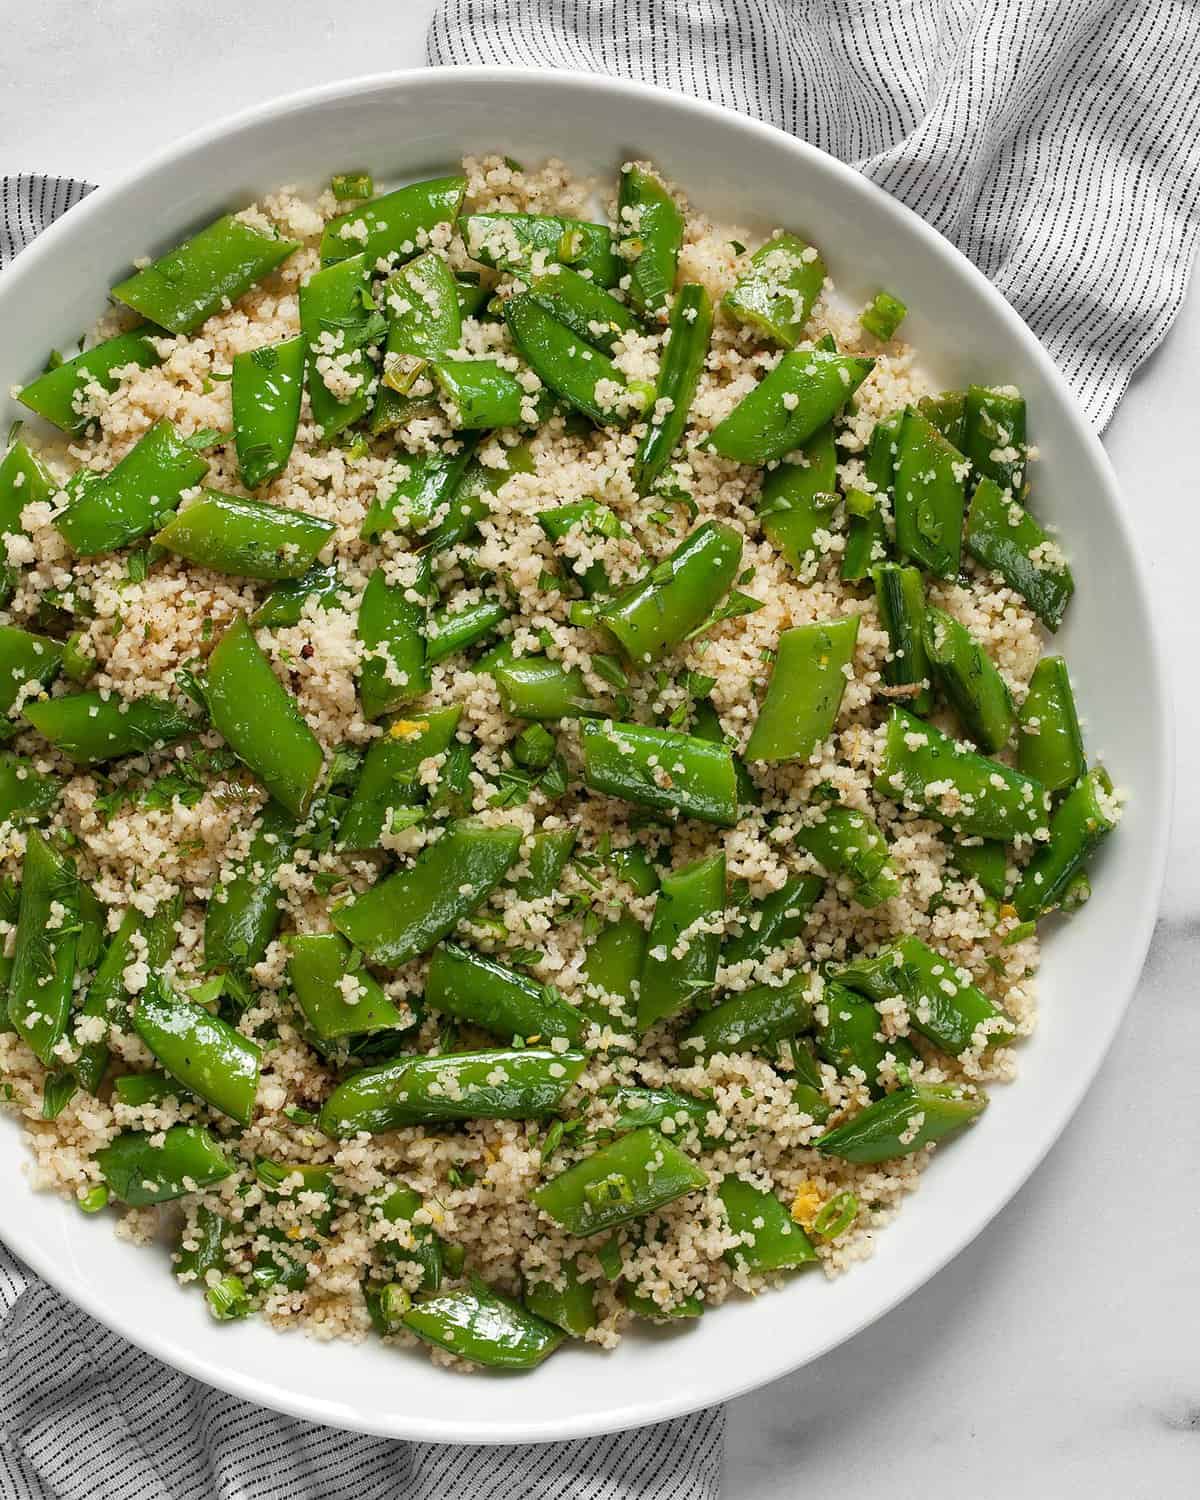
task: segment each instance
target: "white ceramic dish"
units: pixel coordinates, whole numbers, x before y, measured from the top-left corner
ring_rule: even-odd
[[[863,297],[883,285],[898,291],[913,309],[905,331],[946,384],[1014,382],[1026,393],[1041,460],[1035,469],[1038,514],[1062,528],[1079,587],[1059,642],[1076,674],[1090,743],[1132,795],[1123,827],[1104,851],[1088,908],[1053,933],[1042,974],[1043,1016],[1036,1038],[1022,1049],[1019,1082],[994,1091],[993,1105],[968,1137],[941,1153],[898,1221],[880,1237],[875,1259],[833,1284],[811,1274],[756,1302],[734,1301],[683,1331],[628,1338],[614,1354],[568,1347],[534,1375],[461,1377],[375,1345],[325,1345],[250,1323],[215,1325],[198,1297],[175,1287],[164,1259],[116,1240],[109,1225],[25,1184],[25,1148],[10,1121],[0,1127],[0,1236],[35,1270],[95,1317],[172,1365],[240,1396],[320,1422],[392,1436],[448,1442],[518,1442],[578,1437],[662,1420],[742,1393],[805,1364],[881,1316],[961,1250],[1018,1189],[1060,1133],[1096,1072],[1135,987],[1155,918],[1163,873],[1172,781],[1168,690],[1145,578],[1108,461],[1046,353],[983,276],[933,230],[850,169],[801,142],[731,112],[631,83],[564,73],[461,69],[402,73],[347,82],[285,98],[198,133],[73,209],[0,276],[0,391],[29,378],[46,356],[91,323],[134,257],[162,250],[202,223],[282,183],[321,184],[333,171],[364,166],[389,184],[443,172],[465,151],[500,150],[526,160],[557,154],[578,169],[611,175],[623,158],[651,155],[705,212],[729,221],[794,228],[819,244],[841,289]]]

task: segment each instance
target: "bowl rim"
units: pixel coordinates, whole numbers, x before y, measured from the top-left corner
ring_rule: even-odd
[[[104,1326],[171,1367],[237,1397],[312,1422],[394,1438],[454,1444],[536,1443],[589,1437],[665,1421],[741,1396],[810,1364],[892,1311],[962,1252],[1023,1187],[1061,1135],[1097,1076],[1135,993],[1159,910],[1167,863],[1176,760],[1173,698],[1163,635],[1141,550],[1122,501],[1119,482],[1104,448],[1060,370],[1030,328],[976,265],[929,223],[847,163],[773,125],[722,105],[634,79],[549,68],[448,65],[379,71],[296,90],[224,116],[174,140],[85,197],[24,247],[0,276],[0,304],[19,293],[22,280],[73,236],[85,234],[92,219],[144,178],[206,151],[228,136],[332,102],[381,91],[444,88],[449,74],[460,85],[568,83],[571,89],[629,99],[652,98],[679,111],[775,143],[786,142],[801,162],[817,163],[874,212],[902,223],[929,255],[954,263],[1059,395],[1107,488],[1117,536],[1129,562],[1132,587],[1147,621],[1153,670],[1151,702],[1157,707],[1155,786],[1139,789],[1139,804],[1147,822],[1149,880],[1136,922],[1124,946],[1130,983],[1099,1039],[1093,1065],[1079,1073],[1058,1097],[1036,1148],[997,1193],[948,1236],[944,1252],[897,1271],[893,1287],[856,1320],[823,1338],[797,1359],[783,1345],[759,1350],[752,1372],[727,1370],[720,1391],[700,1398],[672,1391],[622,1411],[583,1412],[569,1421],[532,1418],[503,1432],[456,1419],[414,1421],[400,1413],[396,1422],[357,1421],[343,1403],[312,1398],[179,1347],[150,1320],[130,1326],[44,1249],[20,1218],[3,1226],[3,1240],[31,1270]]]

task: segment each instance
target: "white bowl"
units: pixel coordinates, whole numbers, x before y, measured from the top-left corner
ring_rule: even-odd
[[[185,1372],[244,1397],[315,1421],[392,1436],[448,1442],[516,1442],[574,1438],[662,1420],[742,1393],[802,1366],[881,1316],[960,1251],[1020,1187],[1063,1128],[1098,1069],[1135,986],[1155,919],[1165,859],[1173,755],[1166,676],[1143,571],[1106,456],[1045,351],[987,280],[937,233],[854,171],[802,142],[729,111],[632,83],[567,73],[455,68],[372,77],[297,94],[208,129],[161,154],[123,181],[100,190],[51,228],[0,279],[0,391],[33,376],[51,347],[64,347],[93,321],[134,257],[162,250],[205,222],[281,184],[318,185],[338,170],[366,167],[387,183],[444,173],[466,151],[498,150],[529,161],[553,154],[610,178],[623,159],[650,156],[707,212],[730,221],[796,229],[819,244],[841,289],[862,297],[885,285],[912,307],[905,330],[940,379],[1019,384],[1030,405],[1038,515],[1063,529],[1079,588],[1057,643],[1076,673],[1089,744],[1131,794],[1125,821],[1096,864],[1092,902],[1053,932],[1042,973],[1043,1017],[1035,1038],[1022,1047],[1019,1081],[994,1091],[992,1106],[968,1137],[938,1154],[917,1196],[879,1239],[874,1259],[833,1283],[809,1274],[756,1301],[735,1300],[682,1331],[629,1337],[613,1354],[571,1346],[532,1375],[459,1377],[373,1343],[323,1345],[256,1324],[215,1325],[198,1296],[173,1284],[165,1257],[118,1242],[109,1223],[26,1185],[24,1145],[11,1123],[0,1129],[0,1235],[37,1273],[114,1330]]]

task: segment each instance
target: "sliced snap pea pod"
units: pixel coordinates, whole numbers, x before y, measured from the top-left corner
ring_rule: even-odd
[[[117,1102],[131,1109],[139,1109],[149,1105],[161,1104],[167,1100],[188,1097],[188,1092],[180,1083],[165,1072],[157,1070],[151,1072],[125,1074],[114,1080],[112,1097]]]
[[[779,234],[766,242],[751,257],[750,270],[743,274],[724,298],[723,307],[739,321],[747,323],[770,339],[790,349],[798,342],[825,280],[826,268],[817,250],[792,234]]]
[[[708,351],[713,321],[712,305],[707,290],[700,284],[688,283],[681,287],[672,304],[669,327],[669,339],[662,354],[659,374],[646,432],[638,451],[634,471],[636,481],[644,489],[652,486],[670,459],[683,435]]]
[[[424,1206],[420,1194],[405,1184],[396,1184],[379,1204],[379,1215],[390,1224],[408,1223],[412,1246],[405,1247],[390,1241],[383,1241],[381,1247],[390,1259],[415,1263],[421,1267],[421,1289],[427,1291],[437,1291],[441,1285],[444,1267],[441,1241],[428,1224],[413,1222],[415,1214]]]
[[[863,907],[872,908],[896,896],[900,890],[900,882],[890,857],[887,842],[875,821],[868,813],[838,805],[830,805],[813,810],[818,814],[817,820],[797,829],[794,836],[795,845],[813,856],[828,874],[845,874],[851,881],[854,897]]]
[[[209,468],[207,461],[182,441],[169,421],[163,420],[155,424],[108,474],[89,478],[81,487],[68,485],[71,501],[54,523],[78,556],[90,556],[117,550],[159,528],[176,505],[182,492],[199,484]]]
[[[430,367],[453,426],[458,430],[486,430],[520,426],[523,420],[524,389],[514,375],[493,359],[441,360]]]
[[[599,284],[566,266],[549,266],[545,274],[535,277],[528,288],[528,295],[559,322],[565,324],[581,339],[609,355],[623,335],[637,329],[637,321],[626,306],[617,300]]]
[[[884,1037],[881,1018],[873,1003],[838,983],[827,983],[823,995],[823,1019],[819,1019],[816,1035],[816,1045],[821,1057],[844,1076],[855,1070],[862,1073],[872,1094],[877,1095],[883,1090],[878,1077],[880,1069],[889,1055],[897,1064],[910,1065],[918,1060],[911,1043],[902,1037]]]
[[[658,1324],[671,1323],[681,1319],[688,1320],[702,1316],[704,1309],[704,1302],[693,1294],[685,1296],[667,1306],[663,1306],[651,1296],[641,1294],[629,1287],[622,1289],[622,1298],[629,1311],[636,1316]]]
[[[420,766],[423,760],[445,754],[452,744],[461,714],[461,706],[430,710],[412,718],[397,717],[388,723],[381,737],[373,741],[362,766],[349,807],[341,819],[338,832],[339,847],[349,850],[377,848],[390,808],[411,805],[421,799]]]
[[[8,752],[0,752],[0,823],[15,823],[36,822],[52,810],[61,794],[62,784],[57,778],[37,771],[34,761]]]
[[[296,845],[294,816],[279,803],[268,803],[249,850],[248,858],[230,882],[217,887],[206,907],[204,935],[204,963],[207,970],[232,969],[243,973],[261,961],[278,928],[280,913],[277,877],[281,866],[291,861]]]
[[[82,970],[94,970],[99,961],[104,947],[107,921],[107,910],[96,895],[92,887],[81,883],[79,892],[80,908],[80,930],[77,949],[77,965]]]
[[[574,1045],[580,1041],[586,1025],[584,1016],[550,988],[504,965],[488,955],[477,954],[451,943],[444,943],[435,950],[426,973],[425,1002],[432,1009],[477,1026],[507,1040],[515,1039],[546,1041],[562,1036]]]
[[[1029,839],[1048,824],[1049,795],[1039,781],[965,748],[929,724],[896,707],[891,712],[875,786],[880,795],[921,810],[923,814],[959,832],[1008,843],[1019,837]]]
[[[1009,586],[1022,595],[1051,632],[1058,628],[1074,590],[1073,575],[1058,545],[1028,512],[989,478],[984,478],[976,488],[967,517],[965,535],[966,548],[979,563],[999,574]]]
[[[718,1187],[718,1193],[724,1205],[730,1230],[742,1236],[738,1248],[725,1251],[725,1258],[731,1265],[757,1273],[770,1273],[816,1262],[817,1254],[803,1228],[793,1220],[774,1192],[762,1190],[734,1175],[725,1175]]]
[[[691,817],[721,826],[733,826],[738,820],[739,801],[737,779],[731,751],[725,746],[673,730],[593,719],[582,725],[585,783],[590,789],[665,813]]]
[[[26,704],[23,716],[52,744],[77,763],[93,764],[123,755],[142,754],[187,734],[195,727],[191,719],[168,700],[155,697],[126,700],[115,693],[85,692]]]
[[[1044,657],[1036,664],[1018,720],[1017,765],[1022,772],[1038,780],[1053,793],[1061,791],[1075,783],[1087,768],[1083,744],[1069,673],[1064,658]]]
[[[873,336],[885,342],[893,338],[907,314],[907,308],[904,302],[885,290],[881,290],[859,316],[859,322],[864,329]]]
[[[95,386],[107,393],[115,389],[119,381],[115,372],[133,366],[146,368],[160,364],[161,358],[148,335],[157,331],[142,326],[106,340],[49,370],[20,390],[17,397],[22,404],[65,432],[80,433],[95,419],[89,397],[89,388]]]
[[[873,1164],[916,1152],[931,1143],[947,1137],[975,1119],[987,1105],[986,1097],[967,1093],[961,1084],[907,1086],[873,1102],[844,1124],[825,1134],[813,1144],[823,1153],[860,1164]]]
[[[895,461],[898,450],[899,435],[903,420],[903,410],[876,421],[869,439],[865,464],[865,476],[877,495],[890,494],[893,488]]]
[[[950,580],[958,575],[961,556],[967,461],[928,418],[912,407],[905,412],[899,435],[895,467],[895,521],[897,549],[903,557],[914,560],[937,577]]]
[[[581,340],[571,329],[554,318],[525,292],[507,300],[504,316],[517,349],[545,385],[598,426],[626,425],[653,400],[652,389],[643,383],[630,384],[608,355]]]
[[[529,847],[523,858],[528,867],[528,873],[517,880],[514,888],[519,899],[525,901],[545,898],[559,890],[562,874],[574,849],[576,838],[575,830],[569,829],[541,831],[531,836],[528,842]]]
[[[806,572],[828,550],[825,538],[833,534],[837,506],[837,456],[832,423],[819,429],[801,448],[803,463],[780,463],[765,474],[758,506],[758,513],[764,534],[797,572]]]
[[[926,396],[919,399],[916,410],[953,447],[961,453],[963,449],[965,433],[965,393],[961,391],[946,391],[937,396]]]
[[[512,657],[497,664],[492,671],[504,710],[514,717],[533,720],[557,720],[604,712],[606,704],[588,696],[581,668],[567,668],[559,662],[543,656]]]
[[[657,1210],[708,1183],[707,1173],[651,1126],[641,1128],[597,1150],[536,1189],[531,1196],[537,1207],[569,1233],[583,1237],[601,1233]]]
[[[124,971],[136,956],[134,945],[135,934],[141,932],[141,917],[131,906],[124,913],[119,927],[113,935],[89,985],[80,1012],[81,1017],[99,1017],[107,1021],[118,1017],[118,1008],[126,998]],[[107,1040],[84,1044],[74,1065],[75,1077],[80,1087],[92,1095],[97,1092],[108,1066],[109,1050]]]
[[[582,1008],[589,1018],[600,1025],[616,1022],[632,1024],[647,945],[647,933],[640,920],[627,913],[602,929],[591,942],[583,966],[587,997]]]
[[[236,355],[232,361],[231,400],[235,443],[242,483],[253,490],[273,479],[285,468],[293,448],[301,410],[305,365],[305,341],[301,335],[272,345],[266,345]]]
[[[322,234],[321,257],[325,266],[362,254],[372,269],[378,260],[387,258],[398,264],[416,255],[422,237],[426,236],[439,224],[456,222],[466,187],[463,176],[450,176],[410,184],[370,200],[329,221]]]
[[[1015,498],[1020,496],[1024,487],[1024,474],[1027,457],[1026,438],[1026,407],[1024,399],[1014,387],[991,389],[971,384],[966,392],[965,409],[964,451],[981,476],[992,480]]]
[[[779,459],[803,445],[842,408],[874,368],[874,359],[856,356],[845,356],[817,350],[785,353],[777,366],[714,428],[709,442],[720,455],[746,465],[760,466]]]
[[[372,720],[426,694],[430,686],[425,640],[427,602],[432,589],[431,565],[428,558],[421,558],[413,584],[389,583],[384,568],[375,569],[362,596],[356,630],[363,649],[359,688],[364,716]]]
[[[239,758],[261,779],[273,797],[298,819],[306,815],[324,764],[323,752],[290,693],[279,683],[244,616],[239,615],[225,632],[209,658],[206,693],[213,723]]]
[[[397,967],[434,946],[483,903],[515,860],[521,843],[521,830],[507,826],[493,827],[465,819],[450,824],[440,840],[424,848],[411,868],[390,875],[362,895],[333,908],[333,924],[375,964]]]
[[[606,225],[559,217],[528,214],[483,213],[466,216],[462,224],[463,238],[470,256],[484,265],[518,274],[537,271],[552,261],[569,266],[603,288],[615,287],[624,270],[623,264],[616,254],[611,233]]]
[[[359,420],[370,409],[376,389],[375,371],[366,348],[381,340],[385,323],[370,298],[370,263],[362,254],[324,267],[310,276],[300,289],[300,325],[306,355],[308,392],[313,418],[323,438],[328,439]]]
[[[933,702],[930,684],[930,670],[924,641],[925,594],[922,576],[917,568],[885,562],[874,571],[877,606],[881,622],[888,636],[890,649],[882,665],[883,679],[896,697],[901,689],[914,714],[924,716],[930,712]]]
[[[845,501],[848,528],[840,571],[842,579],[852,582],[860,582],[870,577],[872,569],[886,559],[887,551],[887,533],[882,511],[877,496],[857,488],[848,490]]]
[[[987,752],[998,752],[1006,746],[1013,732],[1016,716],[1009,688],[988,653],[957,620],[942,610],[927,605],[923,623],[924,646],[935,680],[971,739]]]
[[[653,321],[665,321],[666,306],[674,288],[684,229],[683,215],[670,192],[654,173],[636,164],[628,163],[622,167],[618,201],[618,254],[625,263],[629,280],[628,292],[631,304],[644,317]]]
[[[582,1338],[599,1321],[595,1303],[594,1284],[580,1279],[576,1260],[572,1258],[562,1263],[556,1280],[527,1280],[524,1289],[523,1302],[530,1312],[575,1338]]]
[[[473,460],[466,466],[450,497],[448,506],[432,528],[423,530],[419,545],[431,555],[453,547],[477,535],[479,522],[489,515],[494,501],[508,480],[518,474],[534,472],[534,461],[528,445],[523,444],[505,450],[505,466],[497,469]]]
[[[192,1223],[185,1222],[180,1234],[180,1247],[173,1256],[176,1276],[186,1274],[204,1284],[208,1270],[225,1271],[227,1263],[223,1240],[229,1229],[229,1224],[219,1215],[201,1204]],[[183,1248],[183,1241],[189,1241],[195,1248]]]
[[[225,215],[112,289],[112,296],[155,324],[176,334],[188,334],[219,310],[238,299],[298,249],[298,243],[262,232],[232,215]]]
[[[798,974],[781,985],[758,985],[734,995],[700,1015],[687,1029],[682,1045],[703,1056],[757,1050],[774,1045],[785,1038],[810,1029],[813,1018],[811,977]]]
[[[142,1207],[179,1198],[205,1189],[229,1176],[235,1168],[212,1134],[202,1127],[174,1125],[160,1135],[133,1131],[124,1132],[96,1153],[95,1158],[113,1196],[132,1207]]]
[[[351,1075],[329,1094],[320,1116],[320,1129],[332,1137],[346,1137],[361,1131],[380,1133],[410,1125],[438,1125],[479,1118],[538,1119],[552,1112],[581,1073],[586,1061],[581,1052],[560,1053],[547,1048],[523,1047],[394,1059]]]
[[[197,500],[174,513],[154,538],[153,542],[199,566],[218,572],[265,580],[298,579],[312,567],[317,554],[334,535],[336,527],[313,516],[260,501],[204,489]]]
[[[834,730],[857,638],[860,617],[853,615],[835,621],[817,622],[787,630],[780,635],[771,678],[744,754],[748,761],[775,761],[807,758]]]
[[[977,880],[985,894],[999,901],[1006,898],[1008,887],[1008,850],[1001,841],[978,839],[957,840],[950,847],[951,859],[962,874]]]
[[[379,433],[403,424],[408,418],[425,408],[431,399],[411,390],[413,377],[422,373],[423,363],[440,358],[462,343],[462,317],[459,287],[445,259],[429,251],[417,257],[388,279],[383,290],[383,309],[389,321],[382,377],[371,420],[371,432]]]
[[[805,1115],[814,1123],[825,1123],[832,1110],[824,1094],[824,1081],[811,1041],[793,1036],[788,1041],[788,1052],[794,1080],[792,1091],[792,1099],[797,1111]]]
[[[742,536],[723,522],[705,522],[694,531],[665,559],[654,566],[645,576],[599,609],[596,620],[617,639],[630,662],[647,664],[677,646],[708,617],[735,579],[742,556]]]
[[[54,1048],[66,1032],[76,972],[80,922],[80,888],[73,862],[61,855],[34,829],[26,837],[15,944],[8,990],[8,1017],[12,1027],[47,1069],[57,1066]]]
[[[274,587],[255,611],[250,620],[252,627],[275,629],[296,625],[302,618],[305,605],[309,599],[314,599],[323,610],[333,607],[343,593],[344,586],[335,563],[324,564],[316,563],[301,577],[283,580]]]
[[[638,895],[647,896],[657,891],[661,883],[659,875],[645,850],[637,845],[626,848],[612,850],[608,857],[609,866],[617,876],[631,886]]]
[[[325,1042],[383,1030],[406,1030],[412,1023],[412,1017],[397,1010],[362,964],[361,958],[338,933],[329,932],[312,934],[291,934],[286,940],[288,952],[288,975],[297,1002],[311,1029]],[[344,980],[352,975],[356,986],[351,990]]]
[[[445,1291],[414,1303],[402,1318],[403,1326],[421,1339],[487,1368],[521,1370],[534,1368],[556,1349],[564,1337],[563,1330],[473,1278],[470,1287]]]
[[[159,1062],[174,1078],[217,1110],[248,1126],[253,1111],[262,1055],[260,1047],[200,1005],[171,994],[158,975],[151,975],[133,1014],[134,1027]]]
[[[0,627],[0,719],[6,719],[29,683],[48,685],[59,673],[64,649],[60,642],[8,625]],[[11,726],[0,725],[0,730],[8,730]]]
[[[719,922],[724,909],[726,863],[723,851],[696,861],[664,877],[656,899],[638,993],[637,1025],[640,1031],[703,1003],[715,985],[720,945],[719,932],[706,930]]]
[[[908,935],[871,958],[839,967],[837,980],[879,1001],[897,995],[906,1001],[911,1026],[944,1052],[957,1056],[984,1039],[990,1045],[1010,1041],[1015,1033],[1003,1012],[952,961],[916,938]]]
[[[426,658],[429,666],[469,648],[494,633],[496,627],[511,614],[509,607],[496,600],[486,599],[456,608],[431,611],[426,624]]]
[[[682,1094],[665,1087],[652,1088],[629,1086],[619,1086],[601,1091],[617,1115],[613,1129],[620,1134],[647,1126],[659,1127],[668,1119],[677,1128],[703,1130],[711,1107],[710,1101]]]
[[[0,537],[23,534],[21,515],[27,505],[50,500],[61,487],[23,442],[13,440],[0,462]],[[15,587],[16,569],[8,562],[0,562],[0,605],[8,601]]]
[[[78,685],[83,685],[93,674],[97,666],[96,658],[85,652],[82,645],[84,632],[76,630],[62,645],[62,670],[67,677]]]
[[[1102,767],[1095,767],[1084,775],[1064,798],[1051,819],[1049,842],[1038,849],[1023,873],[1012,896],[1012,903],[1021,921],[1028,921],[1065,902],[1067,893],[1086,861],[1119,820],[1119,807],[1114,798],[1111,779]]]
[[[587,534],[614,538],[628,536],[628,531],[609,508],[589,497],[540,512],[537,518],[540,526],[551,540],[560,540],[578,526]],[[590,565],[583,574],[574,574],[587,597],[610,592],[609,581],[604,562],[596,561]]]
[[[756,959],[797,937],[803,930],[808,912],[824,890],[824,882],[818,875],[804,874],[789,877],[781,887],[758,902],[744,915],[742,930],[738,935],[726,939],[721,954],[722,963],[726,968]]]
[[[386,499],[373,502],[359,532],[363,539],[374,540],[384,533],[395,530],[407,533],[428,531],[447,512],[451,499],[463,478],[474,453],[474,438],[450,445],[438,453],[400,456],[395,460],[400,478]]]

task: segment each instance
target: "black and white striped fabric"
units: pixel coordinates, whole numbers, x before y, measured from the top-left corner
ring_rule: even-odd
[[[1163,338],[1182,302],[1200,218],[1200,7],[1195,0],[442,0],[429,35],[429,60],[436,64],[504,63],[620,74],[707,98],[768,121],[851,163],[930,222],[983,269],[1051,352],[1096,429],[1105,427],[1136,368]]]

